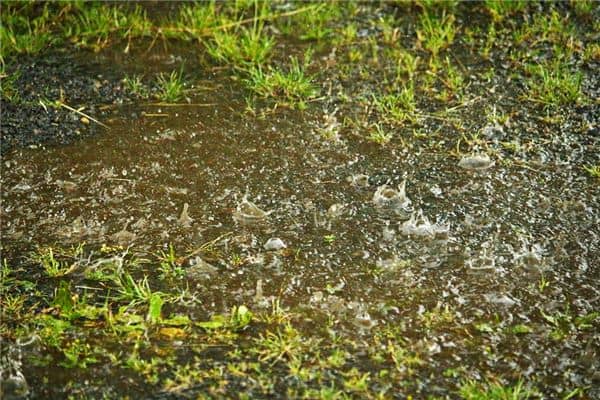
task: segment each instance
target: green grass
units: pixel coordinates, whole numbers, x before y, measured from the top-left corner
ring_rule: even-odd
[[[141,79],[144,78],[140,75],[134,75],[132,76],[126,76],[123,80],[124,85],[126,90],[130,93],[140,98],[148,98],[148,90]]]
[[[322,2],[310,7],[304,12],[292,18],[287,18],[277,25],[284,34],[296,36],[303,40],[310,41],[323,41],[332,35],[334,31],[332,26],[342,15],[342,11],[341,2]],[[345,4],[347,12],[351,13],[354,6],[350,1]]]
[[[247,70],[265,65],[269,60],[274,43],[274,39],[265,32],[265,24],[264,20],[268,11],[264,3],[262,7],[256,9],[254,18],[250,27],[239,25],[235,25],[230,29],[219,29],[212,32],[212,37],[204,42],[208,54],[217,62],[242,70]]]
[[[55,249],[51,247],[46,247],[40,248],[30,256],[32,260],[43,268],[48,277],[54,278],[64,276],[69,274],[76,270],[79,266],[77,260],[82,253],[84,247],[81,245],[69,250]]]
[[[545,108],[554,108],[565,105],[577,103],[582,99],[581,87],[583,76],[580,71],[573,72],[565,65],[555,61],[536,65],[531,65],[527,68],[531,76],[528,84],[529,88],[529,92],[526,97],[536,102],[543,104]]]
[[[369,131],[369,135],[367,136],[367,140],[374,142],[381,145],[384,145],[390,142],[394,135],[393,132],[386,129],[380,124],[375,124]]]
[[[20,100],[20,95],[15,85],[20,76],[20,72],[16,72],[11,74],[7,74],[4,72],[0,72],[0,92],[2,99],[10,103],[18,103]]]
[[[309,55],[301,65],[296,57],[291,57],[291,64],[287,70],[276,68],[269,68],[269,72],[264,72],[262,68],[256,67],[250,70],[248,79],[243,80],[247,87],[260,96],[266,98],[271,98],[278,102],[291,107],[302,109],[306,107],[306,102],[314,98],[318,95],[318,88],[313,82],[314,78],[306,73],[306,67],[311,59]]]
[[[411,83],[393,93],[377,96],[373,95],[373,102],[376,108],[383,117],[385,119],[394,123],[413,122],[416,120],[415,111],[416,113],[416,100],[414,87]]]
[[[12,4],[8,3],[4,5],[1,13],[2,21],[0,25],[0,61],[3,65],[6,57],[16,54],[23,53],[34,54],[53,44],[57,44],[61,42],[61,38],[52,33],[52,26],[58,17],[49,4],[45,4],[42,10],[35,16],[32,17],[27,14],[33,13],[33,4],[26,4],[18,3]]]
[[[182,99],[184,94],[184,86],[183,73],[181,72],[173,71],[168,75],[163,73],[159,74],[156,80],[157,88],[156,97],[160,100],[167,103],[175,103]]]
[[[462,383],[459,393],[464,400],[524,400],[532,398],[536,393],[532,390],[525,388],[523,381],[518,381],[515,386],[506,386],[496,383],[492,383],[482,384],[471,380]]]
[[[429,13],[430,12],[424,12],[419,19],[419,27],[416,31],[419,42],[423,48],[431,53],[432,57],[436,57],[440,51],[449,47],[453,42],[458,29],[454,26],[455,18],[453,14],[446,14],[445,12],[439,17]]]
[[[598,165],[594,165],[584,166],[583,168],[590,176],[596,178],[600,178],[600,164],[596,164]]]
[[[108,46],[111,42],[113,35],[129,41],[132,39],[151,35],[152,24],[146,16],[145,12],[141,7],[137,6],[131,11],[126,12],[121,8],[117,6],[107,6],[100,4],[92,4],[81,7],[79,12],[70,14],[64,26],[63,35],[76,45],[98,51]]]
[[[515,14],[524,10],[527,6],[527,2],[523,0],[513,0],[509,1],[497,0],[486,0],[485,5],[487,10],[490,14],[495,22],[500,22],[509,17]]]

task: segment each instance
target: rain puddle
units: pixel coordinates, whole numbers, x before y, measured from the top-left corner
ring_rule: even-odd
[[[295,316],[294,328],[319,340],[339,336],[365,343],[373,337],[381,337],[380,347],[391,346],[382,332],[400,331],[403,343],[425,361],[398,366],[408,377],[416,368],[423,388],[436,383],[435,377],[489,363],[494,373],[524,376],[544,388],[563,370],[574,386],[594,384],[579,360],[546,350],[553,345],[566,349],[572,342],[549,339],[548,332],[564,328],[568,337],[585,334],[576,321],[599,310],[600,191],[577,171],[578,166],[549,161],[530,168],[501,162],[476,153],[460,157],[424,146],[383,146],[349,137],[326,139],[320,132],[327,129],[328,111],[299,112],[282,109],[261,119],[244,113],[239,90],[233,85],[211,100],[211,106],[123,106],[113,110],[106,133],[68,146],[16,150],[2,158],[2,184],[3,256],[11,263],[23,262],[32,251],[49,246],[65,248],[82,243],[97,255],[103,245],[137,257],[151,287],[167,293],[170,288],[150,261],[153,255],[173,249],[184,274],[175,286],[186,289],[193,306],[175,302],[168,307],[173,314],[184,314],[194,321],[207,321],[240,305],[259,313],[277,304]],[[32,385],[46,377],[55,385],[66,377],[38,367],[30,360],[14,366]],[[181,358],[187,361],[199,356],[221,360],[231,355],[215,346],[212,353],[187,349],[183,340],[175,341]],[[378,371],[371,351],[357,344],[360,353],[348,363],[356,366],[366,359],[366,371]],[[122,259],[115,255],[105,259],[89,259],[84,268],[99,270]],[[598,331],[586,347],[573,343],[583,354],[597,355]],[[120,381],[116,390],[147,393],[137,377],[135,390]],[[103,285],[85,282],[79,286],[98,291]],[[285,354],[266,361],[272,362],[289,357]],[[26,350],[28,344],[19,342],[13,345]],[[587,363],[599,368],[593,357]],[[36,359],[53,355],[41,352]],[[127,344],[122,351],[134,351]]]

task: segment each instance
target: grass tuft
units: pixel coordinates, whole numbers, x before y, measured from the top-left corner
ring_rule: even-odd
[[[287,105],[291,107],[305,108],[307,101],[317,96],[318,92],[317,86],[313,84],[313,77],[305,72],[309,57],[305,57],[305,62],[301,65],[296,57],[291,57],[291,65],[287,71],[273,68],[266,74],[261,67],[255,67],[249,71],[249,78],[244,81],[249,89],[253,90],[260,96],[267,98],[281,99]]]

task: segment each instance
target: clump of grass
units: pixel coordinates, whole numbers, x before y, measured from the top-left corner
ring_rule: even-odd
[[[169,248],[167,252],[161,250],[158,256],[159,262],[160,279],[179,279],[185,276],[185,272],[181,265],[177,256],[174,248],[172,244],[169,244]]]
[[[174,23],[175,29],[169,29],[166,26],[164,30],[166,36],[179,39],[186,40],[193,38],[199,38],[208,33],[218,23],[217,12],[215,2],[201,2],[203,3],[185,4],[179,9],[179,13]]]
[[[305,11],[292,18],[285,19],[283,23],[278,26],[284,34],[297,36],[304,40],[322,41],[331,35],[333,31],[331,26],[333,22],[339,19],[342,14],[341,2],[323,2],[311,7],[307,7]],[[347,8],[353,7],[350,3],[346,3]],[[346,10],[351,13],[353,10]]]
[[[20,100],[20,96],[19,92],[15,86],[16,82],[20,78],[20,74],[17,70],[17,72],[10,74],[6,74],[0,71],[0,94],[3,99],[10,103],[18,103]]]
[[[600,164],[596,164],[598,165],[591,165],[582,167],[584,168],[584,169],[591,177],[598,178],[600,179]]]
[[[80,46],[98,51],[105,47],[110,43],[111,35],[114,33],[118,34],[123,38],[130,40],[135,37],[149,36],[152,29],[152,24],[147,18],[144,10],[138,6],[131,12],[126,12],[117,6],[107,7],[104,5],[94,5],[92,6],[82,7],[79,13],[72,14],[64,26],[63,33],[68,38],[74,43]]]
[[[462,383],[459,393],[464,400],[523,400],[528,399],[535,395],[535,392],[524,387],[522,381],[518,381],[515,386],[505,386],[495,383],[484,385],[471,380]]]
[[[21,5],[7,3],[3,6],[2,15],[2,22],[0,25],[0,63],[4,64],[4,58],[13,54],[24,53],[33,54],[52,44],[60,41],[60,37],[52,34],[51,29],[53,22],[57,17],[49,4],[45,4],[38,16],[33,16],[33,4]]]
[[[291,65],[287,71],[271,68],[269,72],[265,73],[261,67],[255,67],[249,71],[249,78],[245,80],[246,86],[259,95],[266,98],[281,99],[286,105],[302,109],[306,107],[306,101],[315,97],[318,93],[318,88],[313,83],[313,77],[307,74],[305,70],[309,59],[305,56],[305,62],[301,65],[296,57],[291,57]]]
[[[397,123],[401,123],[407,121],[415,121],[416,102],[415,95],[414,86],[411,84],[405,86],[397,92],[379,96],[373,95],[373,102],[378,111],[387,119]]]
[[[172,71],[170,75],[168,75],[161,73],[157,78],[158,91],[157,96],[159,100],[169,103],[174,103],[178,101],[183,97],[184,85],[183,76],[182,72]]]
[[[558,62],[554,62],[537,65],[532,65],[527,68],[532,76],[529,82],[530,94],[529,96],[532,100],[543,104],[545,108],[555,107],[568,104],[575,103],[580,99],[582,95],[581,91],[582,73],[570,71],[567,66]]]
[[[494,22],[500,22],[506,18],[511,16],[525,9],[527,5],[527,2],[523,0],[513,0],[509,1],[497,0],[486,0],[485,3],[486,8],[490,15],[491,15]]]
[[[593,12],[594,8],[597,4],[597,2],[590,0],[570,0],[570,5],[575,11],[578,16],[588,16]]]
[[[393,137],[393,132],[387,130],[380,124],[375,124],[373,128],[369,132],[367,139],[381,145],[384,145],[390,142]]]
[[[431,11],[436,11],[440,9],[451,10],[455,9],[460,2],[459,0],[419,0],[415,2],[420,8],[428,12]]]
[[[411,81],[417,71],[420,61],[420,57],[414,55],[407,51],[400,50],[393,52],[392,57],[396,59],[396,63],[395,72],[396,76],[395,78],[396,82],[401,82],[406,79]]]
[[[127,91],[132,94],[141,98],[148,98],[148,91],[147,87],[143,83],[141,75],[134,75],[132,76],[127,76],[123,79],[123,83]]]
[[[31,257],[31,259],[43,268],[47,276],[52,277],[61,277],[69,274],[78,268],[78,263],[75,259],[81,255],[83,251],[83,244],[68,250],[55,249],[50,247],[39,248]]]
[[[443,13],[441,17],[436,17],[428,12],[424,12],[419,19],[419,27],[416,32],[419,41],[422,47],[427,50],[435,57],[439,54],[440,51],[450,46],[452,43],[456,34],[456,28],[454,24],[455,19],[454,15]]]
[[[248,28],[244,26],[236,25],[235,29],[229,30],[224,29],[213,31],[212,39],[204,43],[208,53],[215,61],[225,64],[229,64],[236,68],[243,70],[247,70],[251,68],[264,65],[268,61],[274,43],[274,39],[266,34],[264,27],[264,20],[268,15],[268,9],[264,3],[261,7],[255,7],[255,14],[252,26]]]

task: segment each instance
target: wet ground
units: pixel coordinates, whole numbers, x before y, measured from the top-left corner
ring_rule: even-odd
[[[583,167],[599,163],[598,101],[566,108],[558,123],[514,99],[513,86],[502,86],[502,74],[493,83],[471,79],[470,100],[442,118],[425,117],[414,127],[396,127],[391,142],[384,146],[364,139],[364,126],[344,122],[360,114],[360,102],[347,104],[341,98],[368,90],[372,83],[354,84],[352,77],[333,80],[325,58],[322,88],[333,87],[335,95],[303,110],[280,109],[257,115],[245,111],[244,88],[220,69],[197,70],[192,82],[202,89],[183,105],[148,104],[124,93],[119,77],[151,62],[166,70],[174,58],[188,56],[159,48],[143,58],[137,53],[130,59],[109,50],[87,60],[68,52],[20,63],[23,80],[64,92],[66,105],[88,105],[85,112],[107,125],[106,129],[62,108],[38,114],[2,103],[2,257],[18,272],[9,276],[35,284],[8,286],[8,293],[54,298],[54,304],[25,304],[37,313],[53,315],[60,278],[46,278],[31,254],[48,246],[65,249],[85,242],[78,269],[69,276],[74,296],[101,304],[109,284],[91,279],[88,274],[102,257],[135,256],[140,262],[126,266],[137,279],[147,275],[152,288],[169,294],[187,290],[186,299],[169,301],[162,316],[185,315],[195,324],[243,305],[261,317],[231,338],[222,339],[191,324],[169,331],[147,328],[142,334],[120,333],[111,344],[107,319],[75,319],[57,340],[88,343],[96,360],[83,367],[64,367],[64,356],[42,336],[40,325],[20,326],[22,317],[8,315],[3,332],[4,354],[20,354],[12,369],[13,397],[94,398],[111,386],[106,395],[155,398],[230,397],[239,392],[254,397],[324,397],[323,387],[358,398],[382,395],[387,398],[455,398],[466,379],[512,386],[519,380],[532,390],[532,398],[600,398],[600,193],[598,179],[588,175]],[[159,278],[157,255],[173,246],[184,274],[173,280]],[[265,338],[283,336],[287,325],[301,338],[268,354]],[[511,115],[509,124],[485,119],[481,112],[496,107]],[[149,364],[162,357],[171,361],[151,369],[128,365],[133,353]],[[597,96],[598,78],[586,72],[587,94]],[[330,360],[339,348],[346,354],[338,365]],[[464,65],[475,76],[483,68],[470,65],[465,55]],[[269,321],[282,313],[290,325]],[[420,100],[420,109],[427,115],[428,102]],[[482,138],[465,145],[475,132]]]

